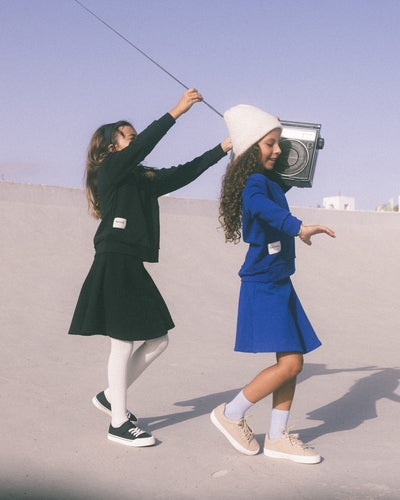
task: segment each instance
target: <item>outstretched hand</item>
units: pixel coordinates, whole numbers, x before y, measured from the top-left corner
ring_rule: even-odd
[[[190,109],[194,103],[204,100],[202,96],[196,89],[192,88],[186,91],[185,91],[177,105],[169,112],[175,120]]]
[[[304,226],[306,225],[301,224],[301,231],[299,235],[299,238],[306,244],[310,246],[312,244],[311,239],[311,237],[317,234],[325,233],[326,234],[333,238],[337,237],[336,236],[334,231],[324,226],[318,225]]]

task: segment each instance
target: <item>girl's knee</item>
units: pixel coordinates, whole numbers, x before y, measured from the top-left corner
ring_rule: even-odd
[[[168,334],[167,334],[162,337],[159,338],[159,348],[162,352],[163,351],[167,348],[169,343],[169,339]]]
[[[294,364],[294,370],[296,371],[296,375],[297,375],[302,371],[303,367],[303,356],[301,355]]]
[[[286,355],[279,352],[278,357],[278,363],[287,373],[287,378],[291,378],[296,376],[302,371],[303,365],[303,355],[299,353],[300,354],[288,354]]]
[[[154,352],[156,350],[157,354],[161,354],[167,347],[169,343],[169,339],[168,334],[164,335],[164,336],[154,339],[147,340],[145,343],[146,343],[147,348]]]

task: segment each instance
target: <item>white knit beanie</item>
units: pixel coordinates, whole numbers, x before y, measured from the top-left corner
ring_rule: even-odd
[[[276,117],[263,111],[255,106],[241,104],[228,109],[224,114],[224,119],[228,129],[232,144],[233,153],[236,157],[243,153],[251,146],[260,140],[271,131],[278,128],[282,130],[282,125]]]

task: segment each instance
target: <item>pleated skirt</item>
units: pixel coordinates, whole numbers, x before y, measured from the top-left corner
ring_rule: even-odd
[[[250,282],[242,282],[240,291],[235,349],[235,351],[256,353],[261,352],[296,352],[307,353],[322,345],[306,315],[295,291],[290,278],[286,278],[272,283]]]
[[[95,256],[94,261],[82,287],[69,330],[69,334],[86,336],[102,335],[126,341],[145,340],[161,337],[175,326],[166,304],[152,279],[144,267],[143,262],[129,255],[114,253],[103,253]]]

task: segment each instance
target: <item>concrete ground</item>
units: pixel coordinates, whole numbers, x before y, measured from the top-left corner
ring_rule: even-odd
[[[311,248],[297,241],[297,271],[293,281],[303,304],[324,346],[306,356],[289,424],[324,457],[321,464],[312,466],[270,459],[262,455],[247,457],[234,450],[208,419],[211,409],[235,395],[257,372],[273,362],[273,355],[233,353],[238,292],[240,284],[237,274],[247,246],[226,244],[217,222],[217,202],[167,197],[160,199],[162,236],[160,264],[147,266],[168,304],[177,326],[170,333],[170,344],[166,352],[146,371],[129,392],[129,408],[140,418],[140,426],[153,432],[158,444],[151,448],[131,449],[106,440],[109,419],[92,405],[91,398],[106,386],[107,337],[68,337],[67,332],[79,290],[93,258],[92,239],[97,223],[87,215],[83,190],[0,182],[0,265],[2,284],[0,291],[1,337],[1,408],[2,424],[0,476],[0,499],[266,499],[373,499],[392,500],[400,498],[400,451],[397,423],[400,417],[399,252],[400,244],[399,213],[337,212],[320,209],[292,208],[293,213],[307,224],[320,223],[335,228],[338,238],[316,237]],[[269,397],[249,410],[248,419],[261,446],[268,427],[271,401]]]

